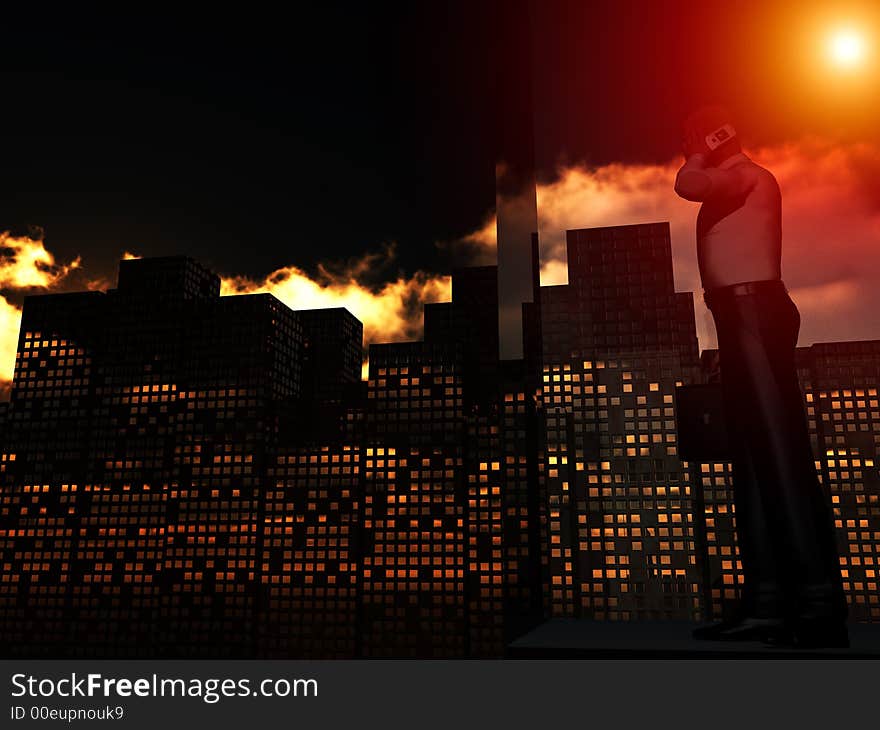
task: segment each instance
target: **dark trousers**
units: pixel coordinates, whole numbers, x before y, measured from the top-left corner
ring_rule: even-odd
[[[708,290],[705,298],[716,323],[726,424],[730,435],[736,529],[744,577],[743,612],[764,617],[845,618],[846,608],[830,506],[818,480],[794,358],[801,317],[781,281],[760,281]]]

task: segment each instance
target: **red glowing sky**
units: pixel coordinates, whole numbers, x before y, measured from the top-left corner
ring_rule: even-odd
[[[294,65],[304,83],[288,88],[291,58],[262,58],[263,34],[242,38],[239,75],[217,78],[202,67],[203,58],[227,58],[220,34],[184,34],[195,61],[164,63],[152,31],[126,37],[104,32],[84,46],[67,22],[47,23],[40,53],[34,53],[28,37],[10,39],[28,45],[7,54],[20,112],[3,117],[10,156],[4,170],[4,226],[25,222],[47,226],[47,240],[5,239],[0,268],[0,380],[11,375],[22,294],[111,286],[116,259],[126,249],[146,255],[189,253],[221,271],[226,292],[270,290],[294,308],[344,305],[364,321],[368,342],[420,337],[421,301],[449,298],[449,267],[494,260],[493,216],[481,175],[491,147],[491,110],[480,104],[484,80],[477,70],[494,52],[490,33],[472,3],[450,3],[449,17],[394,16],[368,26],[355,16],[345,30],[358,63],[339,57],[340,72],[309,52]],[[784,277],[802,312],[801,342],[879,338],[880,276],[878,213],[880,209],[880,25],[875,4],[774,0],[763,3],[543,2],[535,21],[535,126],[542,247],[542,279],[545,284],[565,282],[564,231],[571,228],[670,220],[677,289],[699,291],[692,230],[697,207],[673,195],[680,118],[698,101],[723,101],[732,109],[747,151],[778,176],[784,197]],[[857,62],[835,62],[834,38],[843,30],[859,37]],[[697,296],[697,326],[703,348],[715,344],[711,321]],[[254,140],[274,140],[279,136],[294,146],[271,144],[255,155]],[[222,132],[224,155],[206,129]],[[68,114],[67,98],[77,98],[80,114]],[[223,114],[226,103],[249,114]],[[139,86],[127,82],[141,76],[152,80]],[[842,51],[852,61],[852,41]]]

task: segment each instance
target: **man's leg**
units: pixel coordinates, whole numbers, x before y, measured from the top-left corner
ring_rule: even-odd
[[[755,391],[747,386],[749,361],[741,356],[740,330],[735,309],[723,299],[712,307],[718,335],[725,419],[730,441],[737,543],[743,572],[743,592],[734,616],[718,624],[694,631],[695,638],[718,640],[765,640],[782,627],[785,610],[785,595],[780,579],[771,530],[765,512],[753,455],[750,433],[752,426],[750,414],[754,412]]]
[[[782,584],[773,545],[772,535],[763,506],[753,460],[745,443],[733,453],[732,467],[736,533],[744,581],[739,611],[740,615],[758,618],[783,620],[785,614],[785,592]]]
[[[783,290],[734,298],[741,326],[738,332],[739,356],[743,366],[739,376],[739,392],[750,426],[745,436],[752,459],[767,523],[774,540],[775,553],[785,574],[789,594],[794,604],[793,622],[798,631],[804,623],[803,634],[810,634],[816,625],[842,624],[845,613],[833,528],[827,504],[818,482],[794,360],[799,318],[796,308]]]
[[[787,295],[778,302],[779,318],[795,321],[792,348],[782,348],[773,338],[768,349],[781,403],[780,422],[774,429],[787,436],[785,455],[792,461],[790,470],[794,479],[780,481],[780,504],[784,505],[788,516],[786,537],[793,550],[791,560],[792,592],[796,603],[795,610],[800,619],[824,619],[844,621],[847,614],[846,598],[843,590],[833,517],[828,500],[819,483],[805,415],[803,395],[799,384],[793,355],[800,318],[793,303]]]

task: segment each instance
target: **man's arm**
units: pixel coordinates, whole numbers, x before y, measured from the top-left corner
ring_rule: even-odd
[[[688,200],[698,202],[703,201],[716,197],[732,197],[747,193],[751,186],[751,181],[743,172],[742,168],[733,167],[728,169],[721,169],[706,166],[706,155],[699,153],[693,153],[686,161],[677,174],[675,184],[675,192],[681,197]]]

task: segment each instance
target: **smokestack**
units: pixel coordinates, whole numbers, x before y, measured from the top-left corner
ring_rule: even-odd
[[[500,7],[497,19],[500,42],[496,84],[497,93],[496,206],[499,315],[499,355],[502,360],[523,358],[523,327],[522,304],[533,302],[533,288],[532,237],[538,232],[535,174],[534,133],[532,91],[532,45],[529,0],[512,0]]]

